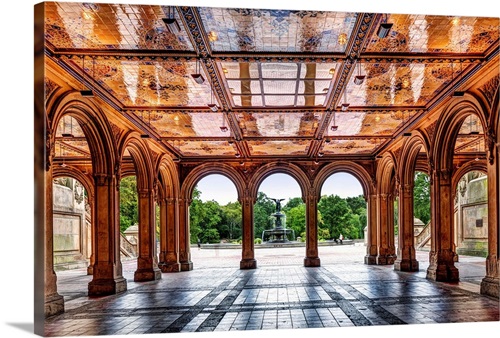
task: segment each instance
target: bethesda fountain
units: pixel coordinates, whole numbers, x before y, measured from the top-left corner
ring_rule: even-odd
[[[262,241],[269,243],[283,243],[290,242],[289,238],[290,234],[295,239],[294,229],[286,229],[286,218],[285,214],[281,212],[281,202],[285,199],[267,198],[275,202],[276,206],[275,212],[271,215],[273,218],[274,227],[269,230],[264,230],[262,234]]]

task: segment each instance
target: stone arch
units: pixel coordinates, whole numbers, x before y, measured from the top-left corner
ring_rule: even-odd
[[[383,193],[387,194],[393,191],[393,180],[394,182],[393,172],[396,173],[397,169],[396,161],[394,156],[390,151],[381,156],[383,157],[381,158],[377,165],[376,177],[377,187],[376,189],[378,193]]]
[[[187,200],[191,200],[194,189],[196,185],[202,178],[211,174],[219,174],[228,178],[235,185],[238,195],[238,200],[242,200],[246,188],[245,179],[239,172],[229,165],[221,163],[206,163],[197,167],[190,172],[182,184],[180,193],[181,197]]]
[[[435,137],[431,152],[430,161],[432,166],[437,170],[449,170],[453,167],[454,147],[457,136],[465,118],[471,114],[476,115],[480,120],[484,130],[486,132],[488,124],[485,113],[486,109],[484,105],[475,97],[470,94],[466,94],[461,100],[453,102],[445,108],[437,122]]]
[[[429,150],[430,146],[426,136],[417,130],[413,132],[411,137],[404,143],[400,159],[399,170],[399,176],[402,185],[407,184],[412,184],[414,180],[414,173],[416,169],[417,165],[418,156],[422,149],[422,147],[429,158]]]
[[[153,163],[151,153],[149,148],[145,141],[140,136],[138,132],[128,132],[120,140],[119,144],[120,164],[122,161],[125,150],[128,150],[132,157],[136,174],[137,184],[138,189],[153,189],[154,176]]]
[[[486,163],[485,163],[481,161],[474,161],[474,160],[466,163],[456,170],[453,175],[451,185],[452,189],[455,189],[460,180],[463,176],[464,175],[472,171],[479,171],[485,174],[489,173],[488,172]]]
[[[303,200],[306,201],[306,196],[309,188],[311,188],[309,180],[303,170],[295,164],[278,162],[273,162],[262,166],[254,173],[250,181],[248,186],[250,195],[255,203],[255,201],[258,193],[258,189],[262,182],[269,176],[273,174],[280,173],[287,174],[294,178],[297,182],[301,190]]]
[[[66,177],[70,177],[79,181],[83,186],[87,192],[89,196],[89,201],[93,200],[94,192],[94,185],[92,179],[86,174],[77,169],[70,167],[54,166],[53,173],[53,178]]]
[[[107,119],[105,114],[100,107],[91,100],[82,98],[78,92],[69,92],[62,96],[55,102],[48,105],[50,109],[48,114],[50,123],[48,135],[50,138],[50,144],[55,144],[55,130],[60,120],[64,115],[69,114],[75,118],[84,132],[90,150],[92,161],[92,169],[94,174],[106,174],[110,175],[114,174],[117,151],[114,138],[111,127]]]
[[[159,157],[155,167],[156,178],[157,176],[160,180],[159,189],[159,193],[165,198],[173,198],[179,196],[180,192],[180,187],[178,177],[179,177],[177,168],[176,168],[175,164],[169,155],[164,154],[164,155]]]
[[[332,175],[336,173],[343,172],[349,173],[355,177],[360,183],[363,188],[365,200],[369,195],[373,193],[375,188],[373,179],[368,172],[364,167],[354,162],[348,161],[335,161],[327,165],[320,170],[315,178],[313,186],[318,195],[318,201],[321,196],[321,189],[326,180]]]

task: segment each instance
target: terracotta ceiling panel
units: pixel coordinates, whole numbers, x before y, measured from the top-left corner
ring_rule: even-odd
[[[324,143],[322,148],[322,152],[326,155],[340,155],[363,154],[367,154],[371,153],[376,149],[382,144],[382,140],[377,138],[351,139],[333,139],[328,143]]]
[[[307,140],[280,140],[258,141],[249,140],[247,142],[252,156],[304,156],[307,154],[311,141]]]
[[[92,49],[96,48],[110,50],[133,49],[150,49],[190,51],[194,50],[186,31],[182,29],[174,35],[161,20],[169,16],[168,6],[148,5],[114,4],[57,2],[46,2],[45,33],[46,39],[57,48],[79,48]],[[178,15],[174,10],[175,16],[180,23]]]
[[[234,145],[230,144],[226,141],[211,140],[207,139],[208,140],[181,140],[169,141],[168,143],[172,146],[184,157],[200,157],[223,156],[229,156],[234,157],[238,152]]]
[[[216,32],[216,39],[210,42],[213,51],[242,51],[246,52],[253,51],[276,52],[317,52],[340,53],[345,51],[346,45],[355,25],[357,15],[353,13],[346,13],[322,11],[292,10],[269,10],[226,8],[200,8],[200,15],[206,32]]]
[[[85,140],[75,139],[77,140],[64,139],[64,141],[58,139],[55,143],[55,149],[54,156],[59,158],[62,157],[86,157],[84,158],[90,157],[90,153],[87,141]]]
[[[395,64],[383,63],[379,64],[365,63],[356,67],[355,74],[359,74],[367,76],[361,85],[355,84],[352,80],[348,82],[345,97],[342,98],[341,103],[345,100],[352,106],[390,107],[399,106],[417,106],[424,107],[441,90],[453,80],[459,78],[461,69],[467,67],[465,65],[446,63],[425,64],[421,63]]]
[[[323,113],[238,113],[237,115],[244,137],[313,137],[317,129]]]
[[[230,132],[228,127],[227,118],[221,113],[190,113],[159,111],[155,111],[149,116],[148,112],[135,111],[134,114],[139,118],[143,120],[145,124],[149,124],[161,137],[179,137],[183,138],[194,137],[230,137]],[[220,127],[227,127],[227,130]]]
[[[85,59],[73,58],[67,61],[79,68],[85,67],[85,77],[95,79],[99,85],[105,88],[108,93],[128,107],[146,106],[151,107],[180,107],[193,106],[206,107],[211,101],[211,89],[205,72],[197,66],[196,62],[170,61],[161,61],[125,60],[105,59],[100,57],[93,59],[88,57]],[[202,84],[196,83],[190,74],[200,72],[205,80]]]
[[[393,24],[388,37],[381,39],[374,33],[365,52],[382,52],[401,53],[405,52],[418,53],[483,53],[494,43],[499,39],[500,18],[457,17],[453,16],[419,15],[389,14],[386,21]]]

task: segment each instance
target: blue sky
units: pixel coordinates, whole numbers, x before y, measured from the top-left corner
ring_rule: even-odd
[[[201,193],[201,198],[203,201],[214,200],[223,205],[237,200],[237,195],[235,186],[229,179],[221,175],[209,175],[200,180],[197,186]],[[285,198],[285,202],[294,197],[301,197],[301,192],[298,183],[290,176],[286,174],[273,174],[266,178],[259,187],[259,191],[264,192],[268,197],[277,198]],[[321,194],[324,195],[336,194],[343,198],[362,195],[363,191],[360,182],[353,176],[346,173],[336,173],[328,178],[324,183]]]

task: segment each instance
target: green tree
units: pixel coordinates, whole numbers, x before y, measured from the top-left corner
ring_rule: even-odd
[[[231,240],[240,238],[241,236],[242,215],[241,204],[238,202],[231,202],[222,207],[224,223],[225,228],[227,228],[226,232],[220,231],[221,236],[227,238]]]
[[[301,197],[293,197],[295,198],[290,198],[283,208],[282,207],[283,212],[287,213],[285,212],[304,203]]]
[[[138,196],[137,191],[136,176],[128,176],[120,179],[120,230],[122,233],[129,227],[134,224],[138,223]]]
[[[426,225],[430,220],[430,180],[428,175],[419,171],[415,172],[414,185],[414,216],[419,219]]]
[[[343,236],[352,238],[352,233],[345,231],[350,228],[350,223],[349,223],[352,212],[347,203],[346,200],[336,195],[330,195],[328,196],[322,196],[318,204],[318,210],[322,216],[322,224],[321,228],[328,229],[332,239],[334,238],[338,238],[341,233]]]
[[[269,200],[266,194],[262,192],[258,192],[257,200],[254,206],[254,238],[261,238],[263,231],[272,227],[271,218],[271,214],[275,212],[275,203]]]
[[[285,211],[286,217],[286,228],[294,230],[295,236],[298,236],[305,231],[306,221],[306,207],[304,203],[301,203],[290,209]]]

